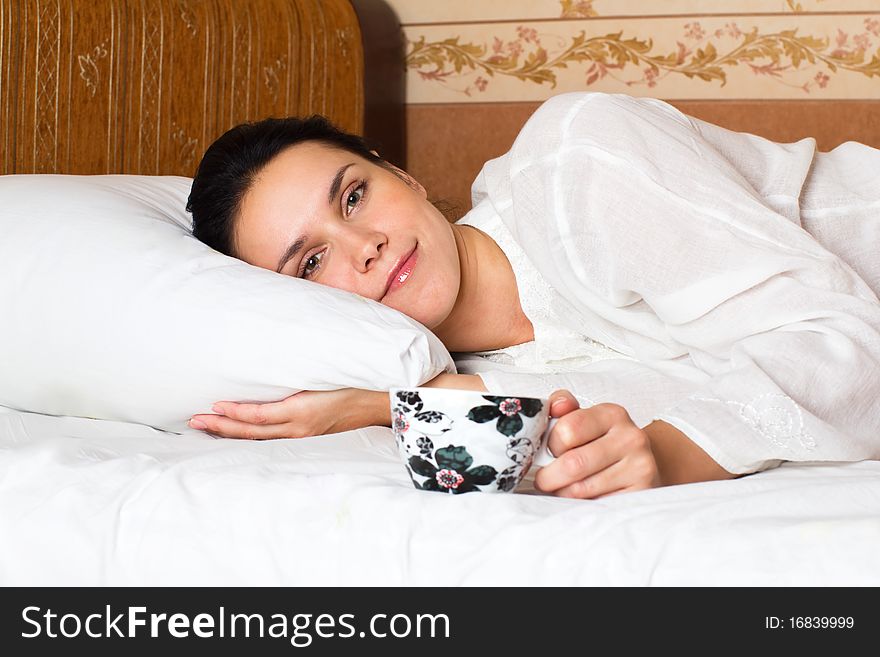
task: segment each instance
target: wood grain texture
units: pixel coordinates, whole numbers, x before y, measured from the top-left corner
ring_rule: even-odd
[[[357,17],[347,0],[43,0],[0,0],[0,173],[40,173],[192,175],[203,151],[217,136],[238,123],[273,116],[323,114],[347,130],[361,132],[363,125],[363,54]]]

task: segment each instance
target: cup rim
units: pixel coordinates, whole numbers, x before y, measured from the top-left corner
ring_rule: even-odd
[[[499,393],[491,391],[484,391],[454,388],[419,386],[406,387],[408,386],[396,386],[389,389],[389,397],[393,403],[395,392],[401,391],[410,392],[419,392],[424,391],[432,393],[438,391],[445,393],[467,393],[473,395],[511,398],[535,400],[540,401],[546,405],[549,401],[549,397],[540,397],[532,395],[520,395],[508,392]]]

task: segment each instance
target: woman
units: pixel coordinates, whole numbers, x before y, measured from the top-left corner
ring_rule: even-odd
[[[730,478],[793,461],[851,461],[880,457],[880,194],[880,151],[850,141],[829,153],[816,153],[814,139],[783,145],[699,121],[662,102],[616,94],[564,94],[547,101],[526,124],[509,153],[486,164],[474,184],[474,209],[456,224],[448,224],[417,181],[368,150],[360,139],[337,132],[320,119],[270,121],[232,129],[210,147],[197,171],[190,200],[195,236],[214,248],[260,267],[355,292],[405,313],[433,330],[451,352],[505,352],[515,360],[531,345],[531,364],[557,364],[545,374],[497,373],[442,375],[427,385],[545,394],[553,389],[551,415],[560,418],[548,443],[557,460],[536,474],[535,488],[561,496],[587,498],[663,485]],[[313,435],[389,422],[387,393],[352,390],[300,393],[278,403],[217,405],[218,415],[194,415],[192,426],[226,437],[268,438]],[[608,358],[585,372],[565,372],[567,357],[596,357]]]

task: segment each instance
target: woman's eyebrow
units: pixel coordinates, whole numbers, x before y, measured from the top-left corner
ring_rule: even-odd
[[[342,182],[345,172],[349,167],[354,165],[356,163],[352,162],[339,168],[331,184],[328,195],[328,204],[332,206],[339,193]]]
[[[275,271],[279,273],[289,260],[291,260],[303,246],[308,236],[301,235],[287,247],[281,258]],[[334,177],[329,188],[328,199],[328,204],[332,206],[339,193],[346,170],[356,163],[352,162],[339,168]]]
[[[276,273],[280,273],[281,269],[285,266],[288,261],[294,257],[304,244],[308,236],[302,235],[289,245],[279,261],[279,263],[276,269]]]

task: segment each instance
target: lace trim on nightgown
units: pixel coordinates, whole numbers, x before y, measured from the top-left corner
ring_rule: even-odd
[[[565,327],[553,310],[552,303],[555,294],[515,241],[507,228],[488,203],[484,201],[456,223],[477,227],[494,239],[510,261],[515,276],[523,310],[533,325],[535,337],[534,341],[501,349],[474,353],[484,359],[501,364],[514,366],[537,372],[552,373],[574,369],[591,362],[613,358],[631,358],[587,336]]]

